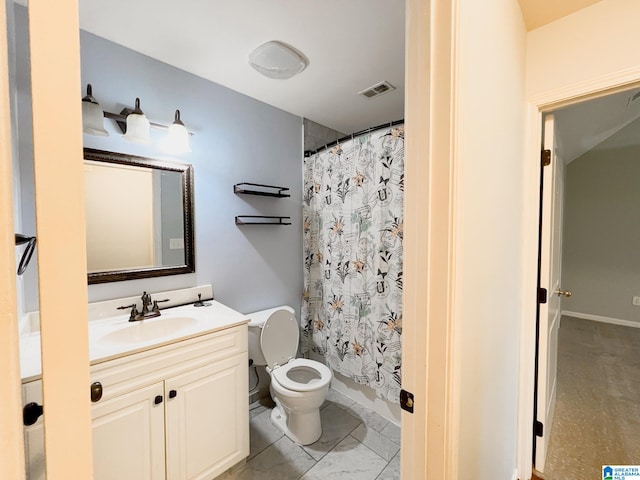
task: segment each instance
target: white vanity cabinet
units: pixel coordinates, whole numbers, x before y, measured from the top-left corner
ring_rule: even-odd
[[[165,390],[167,401],[165,406],[167,454],[167,480],[183,480],[190,479],[207,480],[212,479],[249,455],[248,408],[248,355],[244,353],[194,370],[172,378],[165,382]]]
[[[164,405],[153,401],[164,394],[162,382],[140,388],[103,402],[96,403],[92,408],[92,432],[94,480],[127,479],[160,480],[165,478]]]
[[[91,381],[100,383],[103,398],[92,404],[94,480],[211,480],[244,459],[249,454],[247,325],[243,324],[234,327],[95,364],[91,368]],[[30,449],[27,440],[27,453],[30,470],[36,467],[35,447]]]

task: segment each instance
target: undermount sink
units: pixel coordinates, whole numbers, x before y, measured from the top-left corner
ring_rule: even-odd
[[[167,318],[156,318],[131,322],[124,327],[110,333],[100,338],[100,342],[121,344],[122,343],[131,344],[145,342],[165,337],[173,336],[196,325],[198,322],[195,318],[189,317],[169,317]]]

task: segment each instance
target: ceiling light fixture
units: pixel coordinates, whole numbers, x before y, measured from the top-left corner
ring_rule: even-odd
[[[124,138],[135,143],[150,144],[150,127],[169,131],[166,140],[163,144],[171,153],[182,153],[191,152],[189,138],[193,133],[188,132],[180,117],[180,111],[176,110],[173,124],[169,125],[151,122],[145,116],[140,107],[140,99],[136,97],[134,109],[125,108],[118,114],[102,110],[99,104],[92,94],[92,86],[88,83],[86,96],[82,98],[83,118],[83,132],[90,135],[109,136],[108,132],[104,128],[103,118],[105,117],[115,121],[123,133]]]
[[[300,73],[307,67],[309,62],[304,55],[292,47],[282,42],[276,41],[269,41],[256,48],[249,56],[249,63],[254,69],[268,78],[277,79],[288,79]]]

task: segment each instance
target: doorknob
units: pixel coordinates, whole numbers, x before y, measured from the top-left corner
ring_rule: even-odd
[[[572,296],[572,292],[571,291],[558,289],[555,292],[556,295],[561,296],[567,297],[567,298]]]
[[[38,404],[32,401],[23,407],[23,424],[26,426],[33,425],[37,420],[43,413],[43,406]]]

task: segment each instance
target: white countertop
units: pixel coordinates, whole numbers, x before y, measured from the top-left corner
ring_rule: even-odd
[[[195,307],[191,304],[161,310],[161,316],[130,323],[128,313],[89,322],[89,359],[91,365],[187,339],[248,323],[248,317],[214,300],[207,300],[209,306]],[[41,373],[40,332],[20,335],[21,375],[23,382],[38,379]]]

